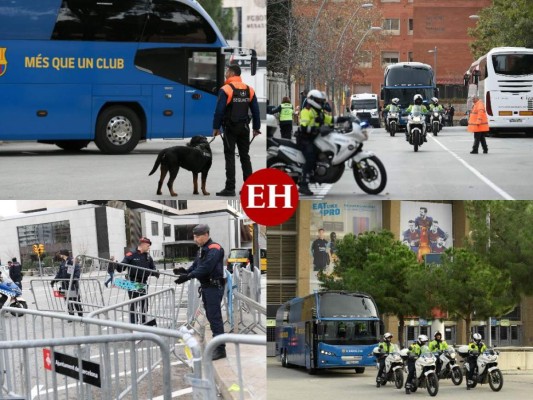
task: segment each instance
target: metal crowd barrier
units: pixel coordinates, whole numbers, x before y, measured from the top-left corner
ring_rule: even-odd
[[[166,329],[93,318],[82,318],[61,313],[7,308],[0,310],[0,343],[10,343],[0,348],[0,371],[5,371],[0,380],[3,393],[10,395],[21,395],[28,399],[32,398],[43,399],[68,399],[72,398],[81,399],[80,393],[84,392],[87,398],[118,399],[126,398],[137,399],[150,399],[156,396],[168,396],[162,391],[177,389],[186,390],[185,373],[179,373],[173,368],[172,381],[165,377],[169,352],[177,355],[178,360],[171,365],[185,365],[188,372],[192,368],[191,379],[200,379],[202,368],[201,347],[190,331],[183,327],[178,330]],[[76,369],[75,365],[87,364],[88,368],[100,369],[102,377],[98,387],[87,382],[79,381],[76,377],[59,375],[61,372],[52,373],[44,366],[51,353],[43,353],[43,349],[38,349],[45,335],[57,339],[49,339],[50,346],[54,346],[55,357],[67,365],[60,365],[64,369]],[[81,341],[78,346],[72,348],[62,341],[69,338],[74,340],[81,337],[85,338],[94,338],[93,342]],[[153,340],[145,340],[141,337],[131,336],[137,332],[150,333],[158,336],[157,346],[152,344]],[[125,334],[129,343],[107,340]],[[9,312],[17,310],[19,317],[10,317]],[[197,396],[204,396],[201,388],[196,388]],[[68,391],[75,387],[75,395]],[[19,351],[1,350],[11,348]],[[181,379],[181,384],[174,382]],[[99,343],[93,347],[91,343]]]

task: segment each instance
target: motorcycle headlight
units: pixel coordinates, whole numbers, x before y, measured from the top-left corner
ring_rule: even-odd
[[[415,122],[420,122],[420,117],[414,117],[413,120]]]

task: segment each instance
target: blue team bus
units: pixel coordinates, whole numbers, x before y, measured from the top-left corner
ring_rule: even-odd
[[[276,316],[276,353],[279,357],[283,367],[287,367],[291,365],[304,366],[311,375],[320,369],[333,368],[353,368],[358,373],[364,372],[366,366],[375,366],[375,360],[372,354],[373,348],[378,344],[384,328],[379,318],[377,307],[372,297],[367,294],[329,291],[316,293],[300,298],[295,298],[283,304],[278,310]]]
[[[212,119],[218,91],[224,81],[224,68],[231,55],[251,56],[252,75],[257,63],[254,50],[230,49],[215,23],[200,5],[193,0],[0,0],[0,91],[2,99],[0,110],[0,140],[32,140],[55,144],[64,149],[79,150],[92,141],[105,153],[127,153],[134,149],[140,140],[158,138],[184,138],[196,135],[210,135]]]

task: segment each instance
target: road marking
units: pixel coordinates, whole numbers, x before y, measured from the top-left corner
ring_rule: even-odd
[[[514,198],[487,178],[476,169],[469,164],[459,156],[448,148],[432,135],[431,136],[427,135],[432,139],[440,146],[449,153],[460,162],[475,175],[486,184],[495,191],[506,200],[515,200]]]

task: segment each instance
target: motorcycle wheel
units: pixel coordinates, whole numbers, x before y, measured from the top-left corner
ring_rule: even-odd
[[[395,377],[395,384],[397,389],[401,389],[403,387],[404,379],[403,373],[402,369],[398,369],[393,373],[395,374],[394,379]]]
[[[413,139],[412,138],[413,144],[415,153],[416,152],[418,152],[419,142],[419,132],[418,130],[412,133]]]
[[[489,373],[488,379],[490,388],[494,391],[496,392],[501,390],[503,385],[503,376],[500,370],[493,370],[493,371]]]
[[[267,160],[267,168],[274,168],[279,170],[285,173],[285,169],[283,167],[285,164],[282,160],[277,157],[273,157],[273,158]],[[298,180],[296,177],[292,177],[295,184],[298,184]]]
[[[27,303],[24,301],[17,301],[10,305],[11,308],[16,308],[27,309],[28,307]],[[11,311],[11,314],[16,317],[20,317],[24,314],[13,311]]]
[[[463,380],[463,377],[462,372],[460,368],[453,368],[451,371],[451,379],[455,386],[456,385],[457,386],[461,384]]]
[[[394,137],[397,130],[396,125],[396,123],[392,122],[394,123],[391,123],[389,128],[390,134],[390,136]]]
[[[372,194],[378,194],[384,190],[387,182],[387,177],[385,168],[381,161],[376,156],[372,156],[353,165],[353,172],[354,178],[357,184],[365,193]]]
[[[429,395],[433,397],[437,395],[439,388],[439,383],[436,375],[434,374],[430,374],[427,378],[426,386],[428,391]]]
[[[438,122],[434,122],[433,125],[433,129],[432,129],[434,136],[438,136],[439,126]]]

